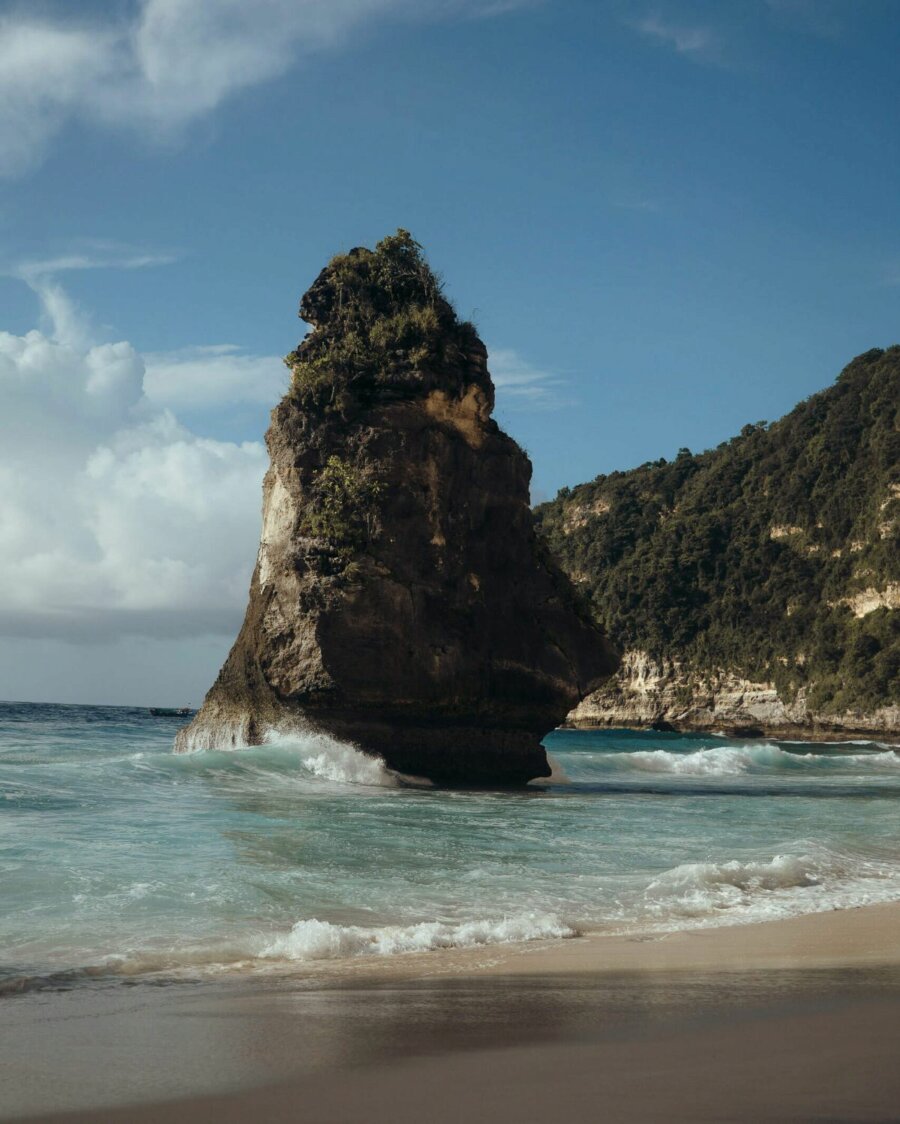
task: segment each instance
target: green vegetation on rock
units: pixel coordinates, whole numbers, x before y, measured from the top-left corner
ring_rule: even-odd
[[[727,669],[751,679],[773,682],[784,699],[805,686],[810,707],[823,713],[871,709],[900,699],[900,346],[861,354],[842,373],[834,386],[805,400],[778,423],[749,425],[733,440],[698,456],[683,448],[673,461],[659,460],[566,490],[536,510],[538,525],[562,566],[591,598],[595,615],[616,645],[679,661],[688,672]]]
[[[378,528],[378,516],[377,501],[381,487],[370,467],[360,468],[333,454],[317,474],[310,490],[310,500],[304,512],[304,532],[328,542],[336,561],[345,565],[353,553],[376,535]]]
[[[357,248],[333,258],[304,297],[300,315],[316,328],[285,361],[292,373],[291,392],[300,405],[345,413],[356,405],[368,406],[376,396],[420,391],[425,373],[437,376],[458,368],[478,339],[473,325],[460,321],[424,257],[421,247],[407,231],[401,229],[377,244],[375,250]]]

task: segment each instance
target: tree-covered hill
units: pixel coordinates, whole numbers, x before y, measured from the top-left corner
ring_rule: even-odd
[[[566,490],[536,510],[539,526],[560,563],[588,595],[607,633],[622,649],[646,652],[652,659],[674,661],[698,676],[723,669],[754,681],[773,683],[781,699],[792,699],[802,687],[809,709],[823,714],[871,710],[900,700],[900,346],[868,352],[851,361],[832,387],[805,400],[779,422],[747,425],[738,437],[698,456],[683,448],[673,461],[659,460]]]

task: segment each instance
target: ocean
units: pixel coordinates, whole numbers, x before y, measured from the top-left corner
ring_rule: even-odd
[[[876,741],[818,744],[615,730],[553,732],[544,740],[555,766],[552,779],[517,792],[455,791],[405,785],[378,762],[321,735],[285,737],[259,748],[175,756],[171,743],[184,718],[158,718],[134,708],[1,703],[0,719],[0,996],[41,988],[69,988],[289,971],[301,975],[323,961],[572,936],[587,930],[644,934],[682,928],[740,923],[900,899],[900,748]]]

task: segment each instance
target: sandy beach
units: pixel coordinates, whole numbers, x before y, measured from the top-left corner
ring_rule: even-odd
[[[547,946],[519,946],[515,954],[503,958],[502,969],[509,974],[605,971],[737,971],[753,969],[831,968],[900,964],[900,902],[851,909],[829,911],[756,924],[681,930],[649,936],[613,936],[595,933]]]
[[[375,958],[250,981],[125,987],[25,995],[3,1002],[0,1114],[7,1118],[82,1121],[354,1121],[737,1120],[891,1120],[900,1118],[900,1073],[894,1059],[900,1023],[900,903],[755,924],[636,937],[595,934],[557,942]]]

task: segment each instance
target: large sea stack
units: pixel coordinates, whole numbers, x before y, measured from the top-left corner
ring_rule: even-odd
[[[358,248],[332,259],[302,299],[299,313],[314,329],[288,358],[292,387],[274,411],[266,440],[272,462],[264,482],[262,535],[244,625],[200,712],[178,738],[177,750],[259,743],[269,730],[324,732],[380,756],[395,770],[450,784],[518,784],[550,773],[540,738],[563,720],[570,709],[617,668],[617,657],[536,535],[529,505],[530,461],[491,417],[495,397],[485,348],[472,325],[459,320],[413,238],[402,230],[370,249]]]

